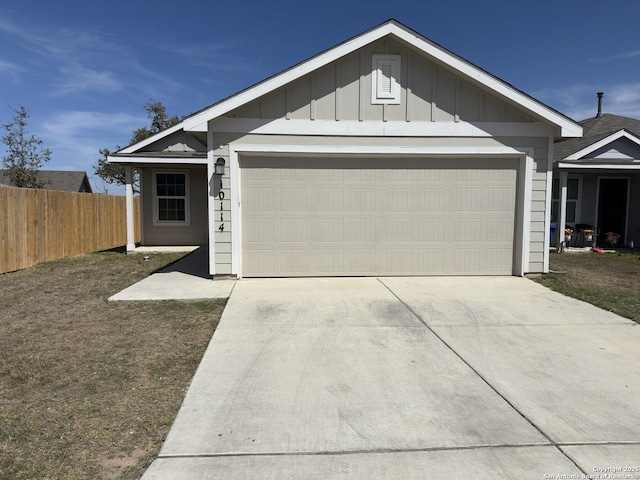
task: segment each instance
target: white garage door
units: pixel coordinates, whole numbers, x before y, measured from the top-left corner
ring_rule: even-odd
[[[377,275],[512,275],[513,269],[517,164],[515,160],[494,159],[342,158],[262,158],[246,157],[241,159],[242,243],[241,269],[244,276],[354,276]]]

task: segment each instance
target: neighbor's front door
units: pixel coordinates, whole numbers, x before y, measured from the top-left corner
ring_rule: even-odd
[[[601,245],[606,245],[606,232],[613,232],[620,235],[619,245],[625,243],[626,222],[628,198],[628,179],[614,178],[600,178],[599,183],[598,222],[599,231],[598,242]]]

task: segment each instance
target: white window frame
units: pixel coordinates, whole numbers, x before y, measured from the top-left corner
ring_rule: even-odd
[[[152,169],[152,179],[153,189],[152,193],[153,199],[153,226],[190,226],[190,210],[189,206],[190,202],[190,189],[189,170],[168,170]],[[157,193],[157,174],[170,174],[185,175],[185,196],[159,196]],[[185,220],[181,221],[164,221],[159,219],[159,200],[165,198],[178,199],[182,198],[185,202]]]
[[[401,55],[397,54],[372,54],[372,104],[400,104],[401,96]],[[383,74],[382,70],[383,66],[387,66],[390,71],[390,91],[382,91],[383,81]]]
[[[582,194],[583,182],[582,175],[568,175],[567,182],[572,179],[578,180],[578,194],[576,199],[567,199],[567,203],[572,202],[576,202],[575,215],[575,221],[571,222],[567,220],[566,224],[574,226],[577,224],[581,223],[581,214]],[[553,186],[552,188],[552,199],[551,197],[552,207],[555,202],[559,203],[558,204],[558,218],[560,215],[560,198],[553,198]],[[560,178],[559,176],[554,175],[552,178],[552,182],[556,181],[556,180],[560,183]],[[559,197],[561,195],[561,188],[559,183],[558,190]],[[561,220],[559,218],[554,221],[557,223]]]

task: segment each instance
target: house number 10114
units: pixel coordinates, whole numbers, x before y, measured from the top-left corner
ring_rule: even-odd
[[[219,194],[220,204],[220,219],[221,225],[220,223],[219,230],[220,232],[224,232],[224,219],[223,204],[222,200],[224,200],[224,192],[220,190]]]

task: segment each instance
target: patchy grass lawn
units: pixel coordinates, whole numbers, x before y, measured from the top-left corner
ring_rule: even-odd
[[[142,255],[126,255],[116,252],[103,252],[42,264],[23,271],[0,275],[0,479],[139,478],[158,452],[181,403],[186,390],[221,315],[225,301],[176,302],[107,302],[108,297],[182,256],[183,254],[156,254],[144,263]]]
[[[556,274],[552,273],[539,277],[536,281],[554,290],[569,296],[582,300],[640,323],[640,260],[638,255],[609,253],[600,254],[588,253],[580,254],[566,253],[560,254],[552,253],[550,257],[550,269],[554,271],[562,271],[567,273]]]

